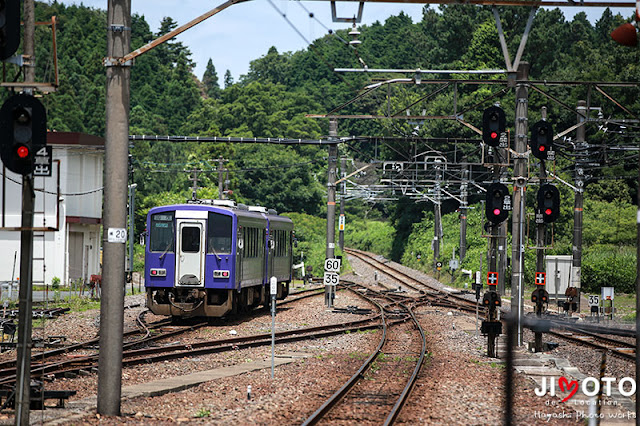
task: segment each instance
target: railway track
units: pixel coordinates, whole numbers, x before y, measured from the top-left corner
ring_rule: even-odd
[[[395,421],[406,402],[416,382],[427,352],[425,335],[411,307],[417,301],[407,296],[391,295],[367,289],[361,296],[370,303],[376,305],[380,312],[382,331],[380,340],[376,348],[366,359],[355,374],[351,377],[316,410],[303,424],[312,425],[322,422],[382,423],[386,425],[391,424]],[[390,320],[393,315],[406,317],[402,321]],[[360,287],[352,283],[350,288],[355,289]],[[409,370],[409,364],[413,364],[413,369]],[[426,299],[418,302],[425,303]]]
[[[600,351],[604,350],[617,357],[630,361],[635,363],[635,344],[602,335],[610,332],[607,328],[588,327],[594,329],[592,332],[578,326],[573,326],[568,329],[559,321],[553,321],[554,330],[550,330],[546,333],[579,345],[587,346]],[[447,300],[454,299],[449,306],[456,309],[458,302],[463,304],[461,309],[468,311],[467,307],[476,305],[467,299],[454,294],[440,292],[428,284],[406,274],[389,264],[380,261],[370,254],[359,250],[345,249],[348,254],[354,256],[391,277],[423,293],[419,286],[423,286],[430,290],[427,294],[442,297],[439,301],[446,306]],[[624,336],[635,337],[635,331],[630,331]]]
[[[206,321],[182,327],[172,326],[167,332],[160,329],[169,324],[170,320],[163,320],[149,327],[159,332],[151,334],[148,329],[145,337],[131,341],[123,346],[123,366],[132,366],[228,351],[271,344],[271,333],[265,333],[248,336],[212,340],[188,344],[171,344],[135,349],[133,348],[176,337],[181,334],[209,325]],[[70,357],[71,353],[83,349],[92,348],[98,344],[98,338],[88,341],[45,352],[33,356],[31,372],[34,378],[41,377],[51,380],[56,377],[67,377],[97,371],[98,353]],[[362,319],[345,323],[303,328],[275,333],[277,343],[284,343],[310,339],[316,339],[346,333],[379,328],[379,314]],[[14,385],[16,376],[15,361],[0,362],[0,386],[9,387]],[[321,295],[315,288],[289,301],[289,303],[309,297]],[[399,318],[394,322],[402,322],[406,318]],[[131,334],[138,332],[132,330]]]
[[[400,283],[429,298],[434,305],[463,310],[470,313],[475,313],[477,303],[462,296],[444,291],[434,286],[429,283],[411,276],[387,262],[379,261],[377,257],[369,253],[358,250],[344,248],[346,253],[355,257]],[[485,307],[481,307],[482,312]]]
[[[550,330],[546,333],[579,345],[587,346],[600,351],[606,351],[612,355],[631,362],[635,362],[635,342],[626,341],[606,336],[600,333],[607,333],[606,329],[599,332],[591,331],[583,327],[573,326],[567,327],[557,321],[552,322],[557,328]]]

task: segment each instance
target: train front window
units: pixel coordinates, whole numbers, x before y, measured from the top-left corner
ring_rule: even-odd
[[[175,248],[174,236],[175,232],[174,227],[174,215],[171,211],[164,213],[159,213],[151,216],[151,227],[149,237],[149,250],[152,252],[174,252]]]
[[[188,226],[183,226],[181,229],[181,252],[190,253],[196,253],[200,251],[200,227]]]
[[[231,253],[232,239],[232,218],[233,217],[217,213],[210,212],[208,216],[208,229],[207,234],[208,253],[225,254]]]

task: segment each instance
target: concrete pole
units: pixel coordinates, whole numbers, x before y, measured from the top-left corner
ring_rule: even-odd
[[[467,219],[467,213],[468,205],[467,201],[468,193],[468,182],[469,170],[467,165],[465,165],[462,173],[461,196],[462,201],[460,205],[460,240],[459,244],[460,262],[461,264],[463,262],[466,255],[466,241]]]
[[[223,158],[220,156],[218,159],[218,190],[219,194],[218,199],[222,200],[224,199],[223,186]]]
[[[636,274],[636,313],[640,312],[640,293],[640,202],[638,203],[637,220],[637,232],[636,245],[637,249]],[[636,384],[640,383],[640,333],[636,333],[635,362],[635,378]],[[635,407],[636,413],[636,420],[640,412],[640,398],[636,397]],[[636,330],[640,330],[640,315],[636,314]],[[639,183],[640,181],[640,154],[638,159],[638,163]],[[637,200],[640,200],[640,186],[639,184],[637,194]]]
[[[120,416],[123,329],[124,311],[124,271],[125,243],[108,241],[109,229],[125,228],[126,221],[127,167],[129,124],[130,80],[130,69],[128,65],[107,66],[106,75],[106,124],[104,180],[103,223],[103,264],[102,297],[100,315],[100,343],[98,377],[97,412],[102,415]],[[107,57],[112,58],[121,58],[130,51],[131,28],[131,0],[109,0],[107,15]]]
[[[32,331],[32,286],[33,232],[34,206],[35,200],[33,175],[29,174],[22,179],[22,192],[21,239],[19,303],[19,315],[17,353],[15,425],[29,425],[30,409],[30,399]],[[33,0],[25,0],[23,7],[24,37],[23,42],[24,54],[32,59],[32,66],[24,66],[25,82],[35,82],[35,12]],[[27,89],[31,94],[32,90]]]
[[[512,291],[512,311],[516,317],[517,329],[517,344],[522,346],[522,323],[524,288],[524,243],[523,239],[524,217],[524,190],[528,177],[526,152],[527,148],[528,122],[528,83],[527,85],[529,64],[521,61],[517,73],[516,96],[516,111],[513,177],[516,182],[516,187],[513,193],[512,236],[512,275],[511,279]]]
[[[544,260],[545,254],[544,246],[546,245],[546,224],[544,222],[536,224],[536,272],[545,272],[545,264]],[[546,170],[544,161],[540,161],[540,167],[539,172],[540,188],[546,183]],[[543,120],[546,120],[547,116],[547,108],[542,106],[541,115]]]
[[[584,188],[584,174],[583,163],[587,161],[586,129],[584,125],[577,128],[576,133],[576,149],[580,156],[576,159],[575,172],[575,181],[574,218],[572,259],[571,286],[577,289],[577,295],[578,313],[580,309],[581,279],[582,239],[583,208]],[[587,109],[585,100],[579,100],[577,108],[577,119],[578,123],[586,121]]]
[[[341,184],[340,212],[340,223],[344,223],[345,217],[345,203],[346,187],[346,183],[344,180]],[[344,248],[344,227],[339,227],[339,246],[342,251]],[[344,178],[346,175],[346,158],[343,156],[341,159],[341,167],[340,165],[341,173],[341,178]]]
[[[32,340],[32,278],[33,238],[33,216],[35,195],[33,191],[33,175],[23,176],[22,183],[23,187],[22,202],[21,258],[20,267],[19,312],[17,355],[18,363],[17,367],[16,400],[16,425],[28,425],[30,409],[30,367]]]
[[[327,195],[327,233],[326,258],[335,258],[335,221],[336,177],[337,155],[338,148],[337,143],[329,145],[328,172]],[[329,139],[336,142],[338,134],[337,129],[337,119],[330,119],[329,126]],[[333,303],[332,298],[332,286],[329,285],[325,287],[325,302],[327,307],[332,307]]]

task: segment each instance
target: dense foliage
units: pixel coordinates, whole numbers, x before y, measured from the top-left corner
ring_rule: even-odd
[[[515,117],[515,97],[511,88],[499,93],[502,86],[459,83],[456,95],[431,84],[389,85],[387,94],[375,90],[348,104],[375,76],[363,73],[338,74],[333,67],[360,67],[398,69],[504,69],[504,61],[491,8],[468,5],[450,5],[425,8],[420,23],[403,14],[360,28],[362,43],[355,52],[348,44],[347,30],[340,30],[314,41],[305,51],[279,52],[275,46],[251,63],[249,72],[234,82],[229,71],[218,70],[210,59],[201,80],[194,73],[189,48],[172,39],[138,58],[131,72],[130,134],[157,135],[276,137],[317,139],[328,133],[327,121],[308,118],[304,114],[322,114],[344,104],[339,113],[383,115],[403,113],[406,107],[438,117],[464,111],[464,121],[480,126],[482,111],[491,95],[497,94],[489,103],[499,101],[509,117]],[[325,214],[326,150],[310,146],[295,147],[193,143],[137,142],[132,147],[132,179],[138,186],[137,232],[142,232],[144,215],[151,206],[188,199],[196,174],[201,198],[217,196],[218,166],[223,163],[225,187],[230,198],[249,204],[261,204],[281,211],[309,214],[299,217],[301,224],[322,234],[324,228],[310,219]],[[606,147],[630,144],[632,132],[610,123],[587,125],[589,165],[585,204],[584,241],[585,247],[584,278],[588,285],[630,280],[627,266],[633,259],[634,211],[637,204],[637,161],[624,150],[613,152]],[[54,14],[58,20],[57,40],[60,88],[43,98],[48,112],[49,129],[104,135],[105,72],[101,62],[106,50],[106,12],[82,6],[68,6],[57,2],[36,4],[37,21],[46,21]],[[609,33],[627,19],[606,9],[594,25],[582,11],[568,22],[559,9],[538,9],[523,58],[530,63],[530,79],[544,81],[640,81],[640,50],[620,47],[610,39]],[[392,229],[375,222],[355,222],[351,243],[415,264],[418,251],[427,259],[433,233],[433,203],[402,199],[397,203],[382,205],[352,204],[349,215],[388,220]],[[575,125],[577,100],[589,98],[592,105],[600,107],[602,117],[621,117],[619,107],[600,94],[581,85],[561,86],[549,85],[544,88],[548,96],[529,90],[529,124],[540,119],[542,106],[556,129],[565,129]],[[429,120],[416,124],[401,120],[344,120],[339,122],[339,135],[416,136],[423,138],[477,138],[477,133],[453,120]],[[479,145],[473,142],[427,144],[418,139],[377,144],[356,141],[342,147],[344,154],[363,162],[374,160],[406,160],[416,153],[432,150],[476,162],[481,161]],[[570,254],[572,243],[573,191],[560,184],[563,205],[560,219],[554,227],[554,254]],[[516,51],[529,14],[529,8],[500,8],[501,22],[512,54]],[[468,254],[463,267],[475,268],[487,246],[481,235],[481,220],[477,209],[469,213]],[[51,33],[47,27],[37,27],[37,78],[41,81],[52,81]],[[177,27],[170,17],[165,18],[158,29],[151,29],[143,17],[132,16],[132,50]],[[457,247],[457,201],[443,203],[445,238],[441,254],[446,261]],[[553,172],[571,182],[576,153],[570,140],[563,141]],[[638,87],[605,87],[606,92],[631,111],[640,111]],[[301,249],[314,237],[306,231],[299,235]],[[609,264],[608,275],[595,274],[599,264]],[[375,75],[376,79],[407,77],[406,74]],[[527,206],[534,205],[534,191],[528,191]],[[472,176],[480,184],[487,180],[487,174]],[[537,162],[531,162],[530,175],[537,175]],[[483,197],[478,193],[470,198],[473,204]],[[322,253],[308,252],[309,256],[322,257]]]

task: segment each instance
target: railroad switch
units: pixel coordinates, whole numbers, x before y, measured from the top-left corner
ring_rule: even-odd
[[[359,315],[370,315],[372,312],[372,310],[367,308],[360,308],[356,306],[351,305],[346,308],[334,308],[332,312],[337,313],[347,313]]]

